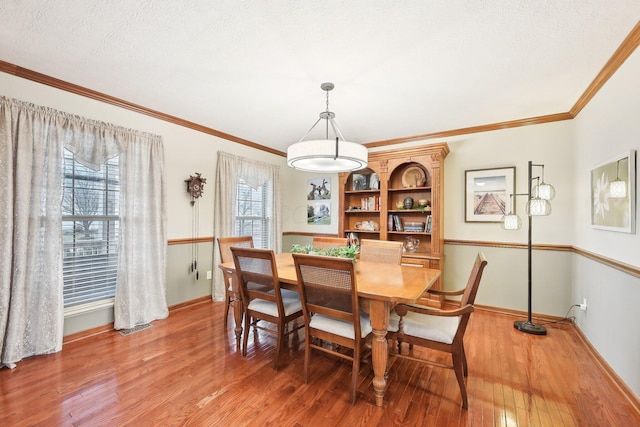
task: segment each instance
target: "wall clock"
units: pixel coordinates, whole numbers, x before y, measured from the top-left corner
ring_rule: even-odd
[[[193,205],[195,204],[195,200],[201,197],[203,193],[204,184],[206,183],[206,178],[201,177],[201,173],[196,173],[194,177],[193,175],[188,179],[184,181],[187,183],[187,191],[191,196],[191,204]]]

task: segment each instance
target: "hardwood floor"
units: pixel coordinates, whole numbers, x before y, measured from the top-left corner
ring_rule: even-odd
[[[223,326],[224,304],[207,301],[173,311],[167,320],[154,322],[152,327],[126,336],[113,331],[66,344],[60,353],[26,359],[14,370],[0,369],[0,426],[124,426],[215,426],[393,426],[639,426],[640,417],[590,356],[572,326],[565,324],[549,324],[547,337],[523,334],[513,329],[513,317],[480,311],[472,315],[467,334],[469,410],[465,411],[460,408],[460,394],[452,371],[391,357],[388,387],[383,408],[375,407],[370,363],[363,365],[356,406],[349,405],[350,363],[314,352],[309,385],[303,382],[304,331],[290,341],[277,372],[271,367],[275,340],[267,334],[251,335],[248,356],[244,359],[236,348],[230,320],[228,333]]]

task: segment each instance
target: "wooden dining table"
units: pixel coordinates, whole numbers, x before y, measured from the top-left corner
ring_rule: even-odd
[[[374,374],[373,384],[377,406],[382,406],[386,384],[385,373],[388,360],[388,346],[386,338],[390,312],[397,303],[416,303],[420,298],[437,280],[440,276],[440,270],[412,266],[358,261],[356,271],[357,290],[361,306],[369,315],[373,335],[372,344],[372,362]],[[290,289],[298,289],[298,282],[293,258],[291,253],[276,254],[276,265],[281,286]],[[242,332],[241,320],[242,316],[240,302],[234,308],[235,330],[238,345]],[[218,268],[233,274],[235,270],[234,263],[221,263]],[[234,280],[234,293],[239,301],[239,288],[236,280]]]

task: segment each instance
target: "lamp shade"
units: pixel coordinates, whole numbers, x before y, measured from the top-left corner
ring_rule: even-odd
[[[511,213],[508,214],[503,216],[501,222],[501,227],[506,230],[517,230],[521,228],[521,220],[519,216],[515,214]]]
[[[621,180],[616,180],[609,183],[609,198],[623,198],[627,196],[626,182]]]
[[[542,182],[542,183],[533,188],[533,194],[537,195],[538,198],[545,200],[552,200],[555,196],[555,189],[552,185]]]
[[[368,164],[368,151],[366,147],[361,144],[340,140],[336,144],[335,140],[325,139],[327,140],[306,140],[290,145],[287,150],[287,163],[289,167],[308,172],[340,172],[353,171],[365,168]]]
[[[535,216],[545,216],[551,214],[551,204],[546,200],[538,198],[531,198],[527,204],[527,211],[528,215]]]

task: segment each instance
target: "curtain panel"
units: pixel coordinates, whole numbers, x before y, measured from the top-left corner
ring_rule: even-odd
[[[267,182],[271,182],[273,190],[270,194],[271,198],[270,203],[271,214],[268,240],[270,249],[272,249],[277,253],[281,252],[282,233],[280,211],[280,179],[278,166],[248,159],[219,151],[217,157],[214,209],[214,233],[215,237],[233,236],[235,229],[235,207],[237,203],[237,192],[238,179],[242,178],[248,185],[255,189]],[[214,283],[212,287],[212,299],[217,302],[225,299],[224,279],[220,269],[216,267]],[[221,263],[219,250],[214,250],[214,267]]]
[[[121,240],[119,258],[119,274],[116,288],[123,288],[116,296],[116,305],[142,311],[134,319],[143,323],[167,316],[165,288],[166,250],[166,231],[163,147],[161,137],[124,128],[13,99],[0,96],[0,255],[0,366],[14,367],[23,357],[59,351],[62,347],[64,306],[63,300],[62,245],[62,161],[64,147],[73,152],[78,162],[97,171],[107,159],[120,154],[125,167],[121,169],[121,208],[121,234],[128,237]],[[116,311],[116,324],[130,327],[132,316]],[[140,205],[145,205],[147,213],[156,210],[144,225],[140,227]],[[144,275],[134,272],[144,264]],[[140,304],[142,288],[148,293]],[[147,265],[149,259],[154,267],[153,275]]]

